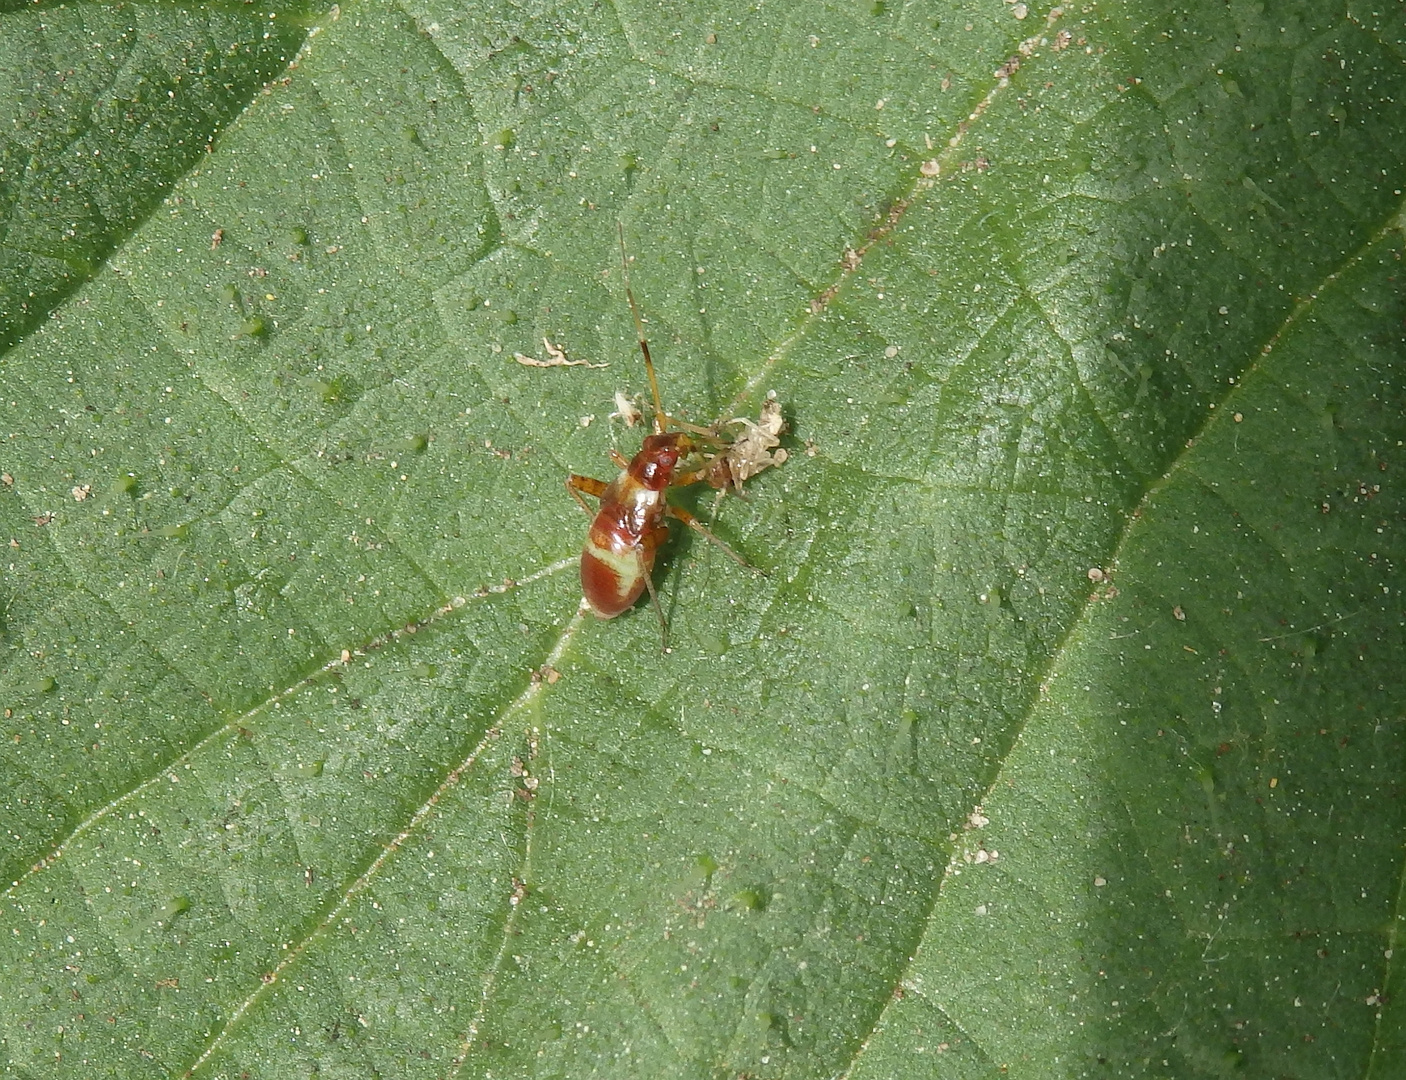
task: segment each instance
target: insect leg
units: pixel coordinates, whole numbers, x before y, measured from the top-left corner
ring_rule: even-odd
[[[667,622],[649,569],[645,567],[642,553],[639,559],[646,587],[653,607],[660,623],[662,647],[666,652],[668,649],[668,642],[667,638],[668,630]]]
[[[706,458],[703,466],[686,472],[676,473],[670,487],[685,487],[698,482],[709,482],[711,486],[720,486],[712,483],[712,478],[715,474],[715,469],[719,461],[723,460],[721,455]]]
[[[719,447],[724,447],[728,445],[728,441],[720,436],[716,428],[697,425],[666,415],[665,419],[670,426],[700,437],[705,441]]]
[[[668,515],[682,522],[719,547],[731,558],[740,565],[759,573],[763,573],[758,568],[754,567],[734,551],[723,541],[713,533],[694,515],[689,512],[671,504],[667,504],[665,511]]]
[[[605,482],[592,478],[575,474],[570,474],[566,481],[567,490],[586,513],[591,516],[595,514],[582,497],[582,492],[597,498],[601,497],[608,486]]]

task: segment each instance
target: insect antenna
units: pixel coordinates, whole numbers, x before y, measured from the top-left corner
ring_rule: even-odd
[[[720,438],[715,428],[699,426],[669,415],[663,408],[652,357],[645,335],[641,317],[629,283],[628,261],[623,232],[623,223],[617,222],[625,290],[637,333],[637,338],[643,357],[655,411],[655,433],[662,433],[671,428],[688,432],[715,446],[727,446],[727,440]]]
[[[632,314],[636,330],[638,342],[641,350],[650,387],[655,411],[655,425],[656,433],[664,432],[670,418],[664,411],[648,344],[646,340],[641,317],[629,283],[628,258],[626,250],[622,223],[617,222],[617,226],[622,260],[622,270],[626,295]]]

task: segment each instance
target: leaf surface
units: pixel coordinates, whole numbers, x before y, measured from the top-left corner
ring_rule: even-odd
[[[17,88],[74,72],[17,110],[0,154],[3,440],[0,738],[0,1058],[8,1075],[783,1076],[1394,1076],[1404,1062],[1393,956],[1402,892],[1403,640],[1403,217],[1406,22],[1399,5],[1051,10],[1024,5],[410,5],[199,15],[152,6],[5,13],[0,75]],[[774,389],[790,424],[788,463],[751,481],[747,500],[678,495],[764,574],[750,574],[690,534],[672,539],[656,569],[672,649],[645,605],[609,623],[579,614],[575,562],[586,524],[561,483],[638,449],[614,399],[645,388],[615,245],[619,220],[668,410],[698,423],[751,414]],[[559,350],[605,368],[526,366]]]

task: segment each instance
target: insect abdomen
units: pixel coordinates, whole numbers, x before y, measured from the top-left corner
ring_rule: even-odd
[[[580,572],[583,595],[596,615],[607,619],[615,617],[632,607],[646,587],[645,576],[649,572],[641,545],[629,546],[599,542],[597,529],[593,527],[581,555]]]

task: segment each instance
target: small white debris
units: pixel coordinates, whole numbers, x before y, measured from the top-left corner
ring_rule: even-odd
[[[513,357],[518,363],[526,366],[544,368],[580,366],[595,369],[602,369],[608,367],[607,363],[593,364],[585,360],[570,360],[564,350],[543,337],[543,345],[549,359],[544,361],[531,357],[519,352],[514,352]]]
[[[635,403],[621,391],[617,390],[614,395],[616,411],[610,414],[609,419],[613,420],[618,419],[623,420],[627,427],[632,427],[643,419],[642,413]]]

